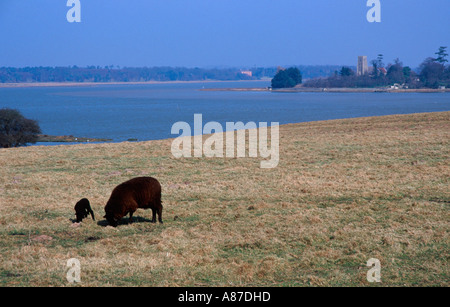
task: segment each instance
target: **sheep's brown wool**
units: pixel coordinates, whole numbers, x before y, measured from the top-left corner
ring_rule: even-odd
[[[94,213],[91,208],[89,200],[85,198],[84,198],[79,201],[76,204],[74,208],[76,213],[76,222],[79,223],[90,214],[91,214],[93,220],[95,221]]]
[[[152,223],[156,223],[156,214],[158,214],[158,221],[162,224],[162,211],[163,207],[161,201],[161,185],[155,178],[149,177],[138,177],[125,182],[117,186],[113,191],[105,207],[106,216],[105,217],[111,226],[116,227],[120,219],[128,214],[130,215],[130,224],[132,221],[132,215],[138,208],[147,209],[152,209]]]

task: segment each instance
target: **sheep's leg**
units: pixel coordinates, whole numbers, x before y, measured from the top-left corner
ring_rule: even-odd
[[[163,224],[161,223],[163,223],[162,218],[162,209],[163,209],[162,205],[160,205],[157,212],[158,214],[158,219],[159,223]]]
[[[151,223],[156,223],[156,211],[153,207],[152,209],[152,218]]]
[[[129,224],[132,224],[133,222],[132,217],[134,212],[132,211],[130,211],[129,214]]]

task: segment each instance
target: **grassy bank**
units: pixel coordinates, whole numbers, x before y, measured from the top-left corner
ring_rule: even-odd
[[[382,263],[382,286],[449,286],[450,156],[450,112],[437,113],[340,120],[280,126],[280,162],[277,168],[270,170],[260,168],[260,159],[191,158],[175,159],[170,153],[171,140],[130,143],[0,149],[0,286],[26,286],[68,285],[65,266],[68,259],[75,257],[81,261],[82,286],[242,286],[368,286],[366,261],[370,258],[378,258]],[[97,225],[103,220],[103,208],[113,188],[129,178],[142,175],[155,176],[163,186],[164,224],[150,224],[151,212],[139,210],[135,215],[135,223],[114,228]],[[72,223],[75,202],[84,197],[90,198],[98,222],[88,219],[76,228]]]

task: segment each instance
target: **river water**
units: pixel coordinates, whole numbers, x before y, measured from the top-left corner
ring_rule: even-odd
[[[282,124],[334,119],[441,111],[450,111],[450,93],[286,93],[243,91],[200,91],[200,89],[207,88],[268,87],[270,82],[201,82],[197,83],[187,83],[111,85],[101,85],[77,87],[40,87],[18,88],[0,88],[0,108],[6,107],[18,109],[24,116],[38,121],[44,134],[55,135],[73,135],[78,137],[105,138],[118,142],[134,139],[141,141],[170,138],[179,136],[171,134],[172,125],[179,121],[189,122],[193,128],[194,114],[203,114],[203,124],[210,121],[217,121],[225,127],[225,122],[278,122]]]

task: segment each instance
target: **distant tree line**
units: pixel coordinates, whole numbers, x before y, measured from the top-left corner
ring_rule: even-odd
[[[354,70],[349,67],[342,67],[339,71],[335,71],[333,75],[327,78],[318,78],[305,82],[304,87],[329,88],[338,87],[358,88],[369,87],[380,87],[389,86],[397,84],[403,87],[412,88],[438,88],[442,86],[450,87],[450,67],[447,59],[448,55],[446,51],[447,47],[440,47],[438,52],[434,53],[437,57],[430,57],[424,60],[420,67],[415,71],[408,66],[404,66],[398,58],[392,63],[385,65],[383,61],[383,55],[379,54],[377,58],[371,61],[371,68],[368,74],[357,76]]]
[[[252,71],[252,76],[242,74],[240,69],[234,68],[195,68],[173,67],[164,67],[122,68],[112,65],[103,67],[97,66],[77,67],[79,66],[61,67],[28,67],[22,68],[4,67],[0,67],[0,83],[54,82],[137,82],[160,81],[193,81],[216,80],[224,81],[241,80],[257,80],[265,78],[273,78],[277,72],[278,67],[258,67],[246,69]],[[295,66],[302,71],[303,78],[308,79],[328,76],[340,66],[333,65],[325,65],[321,66]]]
[[[241,73],[239,69],[212,69],[190,68],[158,67],[146,68],[123,68],[111,66],[102,67],[96,66],[80,67],[72,66],[70,67],[32,67],[18,68],[4,67],[0,68],[0,83],[7,83],[38,82],[135,82],[158,81],[181,81],[214,80],[251,80],[255,78]]]

